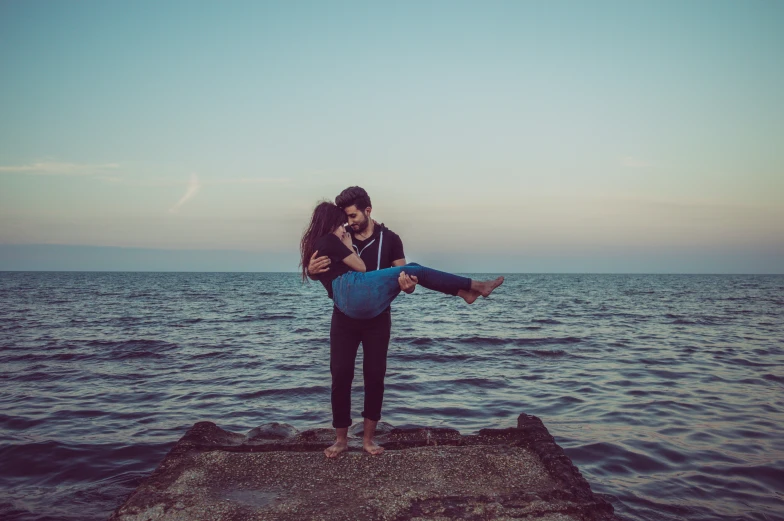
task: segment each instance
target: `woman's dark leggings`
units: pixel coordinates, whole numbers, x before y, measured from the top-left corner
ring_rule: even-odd
[[[391,315],[388,309],[372,319],[354,319],[347,316],[337,309],[333,308],[330,335],[330,368],[332,376],[331,400],[333,415],[333,427],[338,428],[348,427],[352,424],[351,411],[351,388],[354,375],[355,362],[359,344],[363,345],[363,371],[365,396],[362,417],[375,421],[380,420],[383,397],[387,355],[391,330]]]

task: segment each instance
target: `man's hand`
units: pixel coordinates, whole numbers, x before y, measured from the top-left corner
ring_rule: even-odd
[[[309,264],[307,268],[308,274],[311,277],[316,276],[329,271],[330,260],[328,256],[316,257],[318,254],[318,250],[312,254]]]
[[[413,293],[418,282],[418,278],[415,276],[411,276],[407,275],[404,271],[401,271],[398,281],[401,290],[406,293],[409,294]]]

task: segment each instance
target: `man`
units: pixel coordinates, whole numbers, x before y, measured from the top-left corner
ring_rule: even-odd
[[[365,393],[363,416],[364,420],[363,449],[373,455],[382,454],[383,448],[374,443],[375,429],[381,416],[387,355],[391,331],[391,314],[389,308],[375,318],[363,320],[350,318],[333,306],[330,334],[330,368],[332,376],[331,402],[333,413],[333,426],[336,430],[336,442],[324,451],[327,458],[334,458],[347,449],[348,428],[351,424],[351,387],[354,375],[354,367],[359,344],[363,345],[363,370]],[[364,262],[368,271],[406,265],[402,241],[398,235],[372,219],[372,206],[370,198],[365,190],[356,186],[345,189],[335,200],[335,204],[344,210],[351,229],[354,249]],[[330,259],[315,252],[309,262],[308,273],[311,278],[329,270]],[[418,281],[416,277],[409,276],[402,272],[398,281],[402,291],[412,294]]]

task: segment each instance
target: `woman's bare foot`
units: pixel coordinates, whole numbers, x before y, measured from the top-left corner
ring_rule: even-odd
[[[363,447],[365,451],[372,455],[379,455],[384,452],[384,448],[378,445],[374,442],[372,440],[368,441],[369,440],[363,440]]]
[[[477,291],[471,290],[465,291],[467,290],[458,290],[458,296],[464,299],[467,304],[472,304],[481,294]]]
[[[347,450],[348,446],[347,441],[336,441],[333,445],[327,448],[324,452],[327,458],[335,458],[339,456],[339,454]]]
[[[501,276],[491,281],[472,281],[471,286],[471,291],[476,292],[480,294],[484,297],[488,297],[492,292],[504,282],[504,278],[505,277]]]

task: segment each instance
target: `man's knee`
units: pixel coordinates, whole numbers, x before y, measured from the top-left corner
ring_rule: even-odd
[[[333,384],[333,388],[337,384],[351,385],[354,377],[354,369],[353,365],[343,364],[331,364],[331,372]]]

